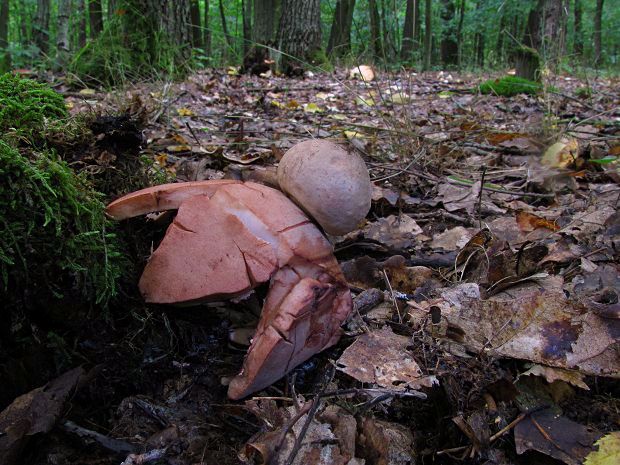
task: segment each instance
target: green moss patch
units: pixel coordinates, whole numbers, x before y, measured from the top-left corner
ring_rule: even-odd
[[[58,296],[67,289],[78,291],[91,302],[106,303],[115,293],[117,280],[121,274],[122,256],[115,243],[112,226],[104,215],[104,206],[100,194],[94,191],[86,179],[72,171],[67,164],[59,160],[52,153],[42,152],[26,156],[5,142],[0,140],[0,243],[0,273],[4,288],[17,295],[24,291],[33,293],[50,291]]]
[[[37,139],[42,135],[45,122],[49,119],[61,119],[67,117],[67,110],[62,96],[54,91],[48,86],[29,79],[24,79],[8,73],[0,76],[0,134],[5,133],[12,129],[19,135]]]
[[[515,76],[506,76],[501,78],[489,80],[483,83],[479,87],[479,91],[483,94],[491,94],[501,96],[509,97],[520,94],[527,94],[534,95],[542,90],[542,85],[539,83]]]

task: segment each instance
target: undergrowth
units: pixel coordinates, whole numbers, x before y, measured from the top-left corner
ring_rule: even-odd
[[[64,98],[43,83],[6,74],[0,77],[0,186],[0,272],[1,286],[11,301],[20,300],[24,295],[39,296],[35,300],[61,296],[66,293],[81,297],[84,301],[105,306],[116,293],[116,284],[122,273],[124,259],[112,232],[114,227],[104,215],[103,195],[93,188],[85,173],[76,173],[48,145],[46,136],[49,128],[69,128]]]
[[[54,91],[48,86],[29,79],[24,79],[14,75],[7,73],[0,76],[0,133],[5,133],[11,130],[18,136],[30,139],[40,139],[46,120],[51,119],[61,119],[67,117],[67,110],[62,96]]]
[[[504,76],[504,77],[489,80],[483,83],[479,87],[479,91],[483,94],[491,94],[501,96],[509,97],[521,94],[527,94],[534,95],[542,90],[542,85],[539,83],[515,76]]]
[[[122,273],[123,256],[116,245],[111,225],[104,215],[104,206],[100,194],[94,191],[84,176],[75,174],[68,165],[49,152],[35,152],[27,156],[0,139],[0,209],[3,213],[0,223],[0,271],[4,288],[14,294],[29,290],[36,292],[46,288],[56,296],[61,296],[65,289],[78,290],[86,300],[105,305],[116,292],[116,284]]]

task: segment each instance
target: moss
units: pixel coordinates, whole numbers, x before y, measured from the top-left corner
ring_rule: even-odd
[[[32,294],[50,292],[58,296],[66,290],[78,291],[89,301],[105,304],[116,293],[116,282],[121,275],[123,257],[115,244],[112,224],[106,219],[101,195],[92,188],[84,176],[75,174],[68,165],[49,152],[37,152],[27,156],[4,141],[0,140],[0,266],[3,287],[15,296],[27,291]]]
[[[479,87],[479,91],[483,94],[491,94],[508,97],[523,93],[532,95],[536,94],[542,90],[542,86],[539,83],[515,76],[506,76],[501,78],[489,80],[483,83]]]
[[[320,48],[317,49],[309,55],[309,60],[311,65],[318,67],[325,71],[333,71],[333,66],[324,50]]]
[[[24,136],[30,139],[39,139],[43,134],[46,121],[50,119],[58,119],[67,117],[67,110],[62,96],[54,91],[48,86],[29,79],[25,79],[7,73],[0,76],[0,133],[5,133],[12,128],[20,136]]]
[[[580,87],[575,90],[575,96],[582,99],[588,99],[592,97],[592,89],[589,87]]]

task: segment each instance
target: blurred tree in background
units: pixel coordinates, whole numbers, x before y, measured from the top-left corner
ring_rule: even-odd
[[[275,67],[287,73],[313,65],[328,69],[331,64],[373,63],[390,68],[409,67],[424,69],[492,69],[528,65],[524,61],[535,59],[539,65],[555,70],[573,71],[583,67],[618,70],[620,58],[620,10],[609,0],[530,0],[520,2],[497,0],[258,0],[0,0],[0,70],[32,68],[74,73],[84,80],[110,84],[131,80],[181,75],[192,69],[208,66],[243,65],[243,71],[259,73]],[[531,54],[524,58],[526,48]]]

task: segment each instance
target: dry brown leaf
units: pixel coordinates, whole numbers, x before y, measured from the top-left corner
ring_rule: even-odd
[[[555,223],[557,222],[523,211],[519,211],[516,215],[516,220],[519,227],[522,231],[527,232],[532,231],[538,228],[545,228],[554,232],[559,230],[561,228]]]
[[[347,348],[337,362],[338,369],[361,382],[380,386],[392,391],[402,391],[408,389],[417,389],[434,386],[438,382],[434,376],[424,376],[412,355],[407,349],[410,342],[409,338],[394,334],[388,326],[382,329],[362,334],[352,345]]]

